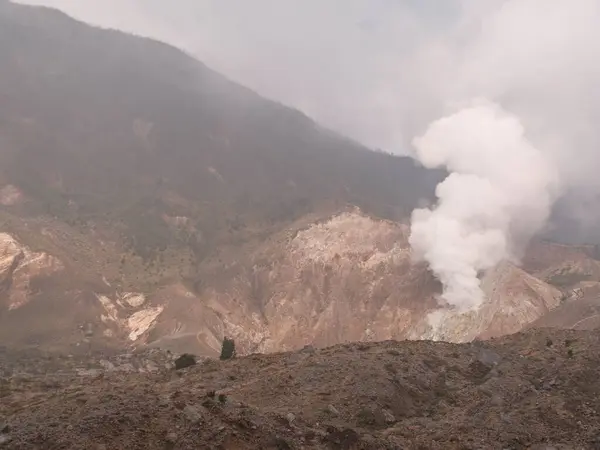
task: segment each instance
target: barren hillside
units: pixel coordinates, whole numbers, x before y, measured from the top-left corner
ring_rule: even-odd
[[[129,295],[184,297],[190,304],[207,278],[206,265],[213,267],[221,254],[235,252],[261,242],[308,214],[329,214],[354,204],[377,216],[400,219],[420,201],[430,197],[437,175],[416,167],[410,159],[372,152],[323,128],[299,112],[263,98],[231,82],[180,51],[158,42],[84,25],[55,10],[0,2],[0,226],[4,263],[0,321],[1,339],[6,343],[68,345],[80,342],[83,332],[102,318],[105,325],[100,337],[117,339],[122,321],[134,335],[150,323],[159,306],[138,309],[143,305],[121,302],[125,311],[106,313],[107,298],[114,302]]]
[[[581,297],[582,289],[593,290],[600,278],[600,265],[592,248],[535,243],[519,268],[507,263],[484,275],[482,282],[488,299],[479,311],[463,315],[438,308],[439,285],[424,265],[412,262],[408,241],[408,215],[415,206],[431,200],[435,184],[442,174],[417,167],[412,160],[371,151],[327,130],[299,112],[263,98],[221,76],[189,56],[162,43],[88,26],[53,10],[0,2],[0,291],[0,341],[12,347],[39,347],[65,351],[80,348],[126,348],[150,345],[207,355],[218,353],[224,335],[236,338],[241,353],[291,350],[309,344],[321,347],[345,342],[427,338],[460,342],[517,332],[558,307]]]
[[[4,369],[0,379],[0,447],[10,449],[216,449],[508,449],[596,449],[599,443],[600,383],[597,375],[599,332],[549,331],[537,330],[491,341],[466,344],[394,341],[340,345],[319,350],[310,347],[298,352],[250,356],[228,361],[205,360],[194,366],[175,372],[169,355],[157,351],[122,355],[76,355],[70,358],[32,352],[0,352],[0,362]]]

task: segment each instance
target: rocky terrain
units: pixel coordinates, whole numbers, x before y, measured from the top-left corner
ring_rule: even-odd
[[[243,449],[594,449],[600,447],[600,382],[598,377],[600,333],[596,331],[565,331],[535,330],[489,341],[459,344],[414,341],[346,344],[322,349],[307,347],[297,352],[255,355],[224,361],[204,359],[194,366],[179,370],[172,369],[173,356],[159,351],[145,351],[121,356],[86,352],[61,358],[38,352],[1,352],[0,448],[15,449]]]
[[[186,332],[196,332],[201,321],[213,315],[212,323],[201,331],[201,338],[213,343],[214,353],[220,349],[220,337],[222,333],[236,338],[244,350],[265,352],[298,348],[304,345],[327,346],[342,342],[399,339],[439,339],[462,342],[516,332],[559,305],[563,294],[559,289],[508,263],[487,274],[482,283],[489,299],[478,312],[461,315],[438,307],[439,285],[424,265],[413,262],[407,238],[410,231],[406,225],[373,218],[356,211],[347,211],[324,220],[301,223],[296,228],[274,236],[251,251],[243,252],[248,258],[235,257],[218,265],[199,294],[196,309],[189,309],[177,332],[185,339]],[[172,345],[176,351],[177,335],[169,335],[169,329],[163,326],[184,315],[167,302],[154,330],[170,338],[158,341],[163,345]]]
[[[412,261],[408,240],[408,225],[368,216],[355,208],[324,218],[308,216],[260,241],[225,250],[198,267],[204,279],[191,283],[176,279],[143,292],[115,288],[106,278],[78,289],[70,278],[57,285],[37,285],[40,272],[53,282],[68,277],[62,260],[21,245],[6,233],[2,268],[7,292],[2,333],[5,344],[43,346],[47,348],[62,349],[89,344],[119,348],[146,345],[213,356],[218,354],[223,336],[232,336],[238,343],[240,353],[292,350],[309,344],[319,347],[354,341],[378,341],[392,339],[431,339],[462,342],[514,333],[543,317],[562,304],[578,301],[584,289],[591,296],[599,278],[594,271],[599,263],[582,249],[568,247],[573,259],[569,266],[571,277],[564,276],[568,259],[559,253],[561,264],[542,260],[551,244],[533,245],[522,269],[507,262],[484,276],[482,284],[488,299],[479,311],[463,314],[439,308],[437,300],[441,288],[424,265]],[[40,306],[40,295],[54,293],[49,305]]]
[[[596,245],[564,245],[537,238],[519,261],[506,262],[480,276],[486,300],[480,309],[464,314],[439,306],[440,285],[424,264],[413,260],[408,241],[410,211],[432,201],[435,186],[444,174],[419,167],[411,159],[375,152],[321,127],[302,113],[266,99],[234,83],[179,50],[154,41],[82,24],[55,10],[0,2],[0,346],[0,448],[18,449],[394,449],[600,449],[598,357],[600,314],[600,251]],[[224,336],[236,340],[238,359],[216,361]],[[199,356],[197,365],[175,371],[176,356],[186,351]]]

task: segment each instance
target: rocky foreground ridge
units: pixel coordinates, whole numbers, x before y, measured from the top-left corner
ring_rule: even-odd
[[[307,348],[296,352],[262,355],[258,354],[227,361],[203,359],[196,365],[178,371],[172,368],[174,356],[156,349],[122,355],[81,354],[63,358],[41,352],[0,352],[0,449],[19,449],[273,449],[600,449],[600,379],[597,375],[600,364],[600,331],[535,330],[502,338],[465,344],[419,341],[344,344],[324,349]]]

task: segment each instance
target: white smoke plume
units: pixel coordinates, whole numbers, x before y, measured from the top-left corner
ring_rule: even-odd
[[[504,260],[517,261],[531,237],[545,226],[554,202],[560,193],[577,191],[575,199],[598,198],[599,187],[597,169],[600,158],[600,133],[596,125],[600,119],[600,91],[597,87],[600,74],[600,40],[599,36],[600,4],[597,0],[504,0],[499,2],[482,2],[483,14],[476,13],[471,24],[458,29],[457,34],[466,45],[446,48],[453,61],[442,72],[446,79],[438,97],[433,99],[429,115],[443,115],[458,102],[475,97],[483,97],[490,100],[465,108],[423,127],[422,136],[413,140],[416,158],[428,167],[445,167],[451,175],[437,187],[438,204],[431,210],[418,210],[413,212],[411,242],[415,254],[427,261],[431,269],[444,285],[443,301],[461,311],[477,308],[484,300],[477,276]],[[600,203],[596,202],[581,215],[593,219],[589,225],[597,222]]]
[[[557,172],[540,151],[525,138],[523,127],[518,119],[492,102],[480,101],[454,114],[432,123],[424,135],[414,140],[418,159],[428,168],[444,167],[452,173],[436,188],[438,203],[433,209],[418,209],[413,212],[410,242],[416,254],[427,261],[431,269],[444,285],[443,301],[462,312],[479,306],[484,301],[478,278],[479,272],[493,267],[504,259],[518,259],[521,245],[542,228],[546,221],[557,192],[558,178]]]

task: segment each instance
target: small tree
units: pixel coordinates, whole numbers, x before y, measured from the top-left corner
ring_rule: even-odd
[[[222,344],[222,348],[220,358],[222,360],[227,360],[235,357],[236,353],[234,340],[229,338],[225,337]]]

